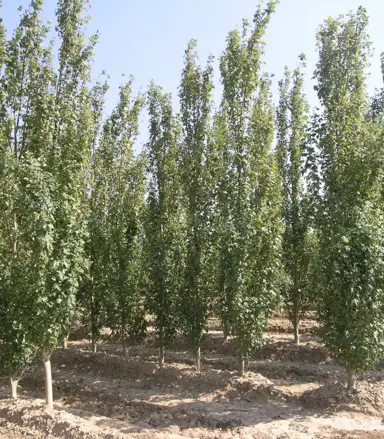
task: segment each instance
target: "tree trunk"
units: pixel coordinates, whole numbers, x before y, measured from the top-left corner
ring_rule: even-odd
[[[68,340],[65,338],[63,341],[62,346],[62,350],[66,350],[68,346]]]
[[[18,399],[17,390],[19,379],[12,375],[10,375],[10,380],[11,398],[14,400]]]
[[[13,260],[16,260],[17,256],[17,241],[18,227],[16,214],[14,214],[14,236],[12,248]]]
[[[356,373],[355,369],[347,369],[347,390],[350,391],[354,390],[355,389],[356,381]]]
[[[164,366],[164,360],[165,362],[164,355],[164,345],[162,341],[160,342],[159,355],[159,366],[162,367]]]
[[[243,377],[245,372],[245,360],[243,355],[240,355],[239,357],[238,374],[239,377]]]
[[[50,357],[48,357],[44,362],[45,374],[46,394],[46,405],[48,409],[53,409],[53,396],[52,377],[51,364]]]
[[[95,313],[95,308],[94,303],[93,292],[92,290],[91,299],[91,350],[94,355],[97,351],[97,344],[96,346],[97,340],[97,332],[95,320],[96,320]]]
[[[228,339],[229,332],[228,328],[226,324],[223,324],[222,328],[223,330],[223,335],[224,341],[227,341]]]
[[[196,370],[200,372],[201,362],[201,350],[200,346],[196,348],[195,355],[195,366]]]
[[[300,337],[299,330],[300,322],[298,314],[296,312],[295,318],[293,324],[294,322],[294,336],[295,344],[298,345],[300,344]]]
[[[95,354],[97,351],[97,342],[96,337],[93,326],[92,325],[91,336],[91,349],[93,354]]]
[[[124,347],[123,345],[124,353],[124,357],[127,361],[130,357],[130,349],[124,341]]]

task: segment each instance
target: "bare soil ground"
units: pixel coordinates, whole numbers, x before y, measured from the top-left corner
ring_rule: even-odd
[[[204,341],[201,373],[194,372],[192,356],[183,339],[176,340],[166,353],[166,364],[162,369],[157,366],[157,349],[151,331],[144,345],[131,350],[131,359],[125,359],[120,345],[107,337],[99,344],[98,354],[92,354],[86,339],[70,341],[67,351],[57,350],[52,357],[54,381],[55,411],[44,410],[44,390],[43,371],[40,365],[33,366],[23,376],[19,388],[20,400],[14,403],[8,399],[8,380],[4,377],[0,382],[0,439],[19,438],[92,438],[183,439],[188,438],[221,439],[309,439],[313,438],[362,439],[384,439],[384,369],[380,366],[361,376],[355,393],[348,394],[343,384],[345,378],[343,368],[335,363],[317,336],[315,320],[310,315],[303,323],[303,335],[300,347],[293,344],[290,324],[281,314],[270,320],[267,345],[250,360],[245,378],[236,377],[236,359],[232,340],[225,341],[217,321],[211,321],[209,333]]]

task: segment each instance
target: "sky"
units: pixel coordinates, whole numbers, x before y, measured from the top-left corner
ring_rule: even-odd
[[[177,109],[177,90],[183,65],[183,57],[188,41],[193,38],[198,40],[198,50],[201,63],[205,64],[210,53],[218,60],[225,47],[226,36],[231,29],[240,28],[243,17],[251,21],[259,0],[90,0],[91,6],[89,32],[99,31],[100,37],[96,52],[93,69],[94,79],[104,70],[109,74],[111,87],[107,101],[107,113],[117,104],[118,87],[125,79],[121,76],[132,74],[135,78],[135,91],[145,91],[151,79],[163,87],[165,92],[171,92]],[[329,16],[337,16],[356,9],[361,5],[367,8],[370,19],[369,33],[375,49],[368,80],[369,92],[373,93],[374,89],[382,86],[380,66],[380,54],[384,49],[384,34],[382,30],[384,13],[384,0],[281,0],[276,12],[273,16],[266,35],[265,71],[274,74],[274,92],[276,92],[278,80],[282,78],[285,65],[292,69],[296,67],[299,53],[304,53],[307,58],[307,67],[305,71],[307,97],[312,106],[317,104],[316,95],[313,89],[312,76],[318,57],[316,51],[316,29]],[[18,18],[17,5],[28,6],[28,0],[3,0],[3,6],[0,15],[9,31],[15,27]],[[45,0],[44,18],[54,21],[55,0]],[[220,79],[216,61],[215,80],[216,85],[215,102],[220,102]],[[144,142],[145,136],[141,135],[138,142]],[[144,132],[146,122],[144,117],[142,124]]]

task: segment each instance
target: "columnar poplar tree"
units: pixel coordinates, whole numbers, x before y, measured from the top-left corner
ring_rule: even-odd
[[[191,40],[185,53],[185,66],[183,71],[179,94],[181,105],[182,137],[181,148],[181,175],[186,211],[186,262],[182,292],[182,308],[181,313],[184,330],[194,349],[196,358],[195,365],[197,370],[200,370],[200,348],[203,331],[207,323],[209,300],[209,294],[207,282],[207,273],[204,272],[209,255],[209,242],[207,233],[210,190],[208,186],[207,165],[208,141],[211,105],[212,101],[211,92],[213,87],[212,80],[212,68],[210,59],[206,69],[202,70],[197,63],[196,41]]]
[[[118,332],[121,337],[125,353],[145,335],[145,321],[143,301],[140,286],[140,271],[142,240],[142,224],[145,188],[144,163],[143,157],[135,157],[133,151],[134,142],[139,130],[139,118],[145,102],[143,96],[139,95],[136,99],[132,99],[132,80],[120,87],[120,101],[104,124],[99,146],[95,155],[95,176],[94,191],[92,195],[96,222],[94,226],[95,239],[100,241],[93,244],[97,246],[102,244],[102,251],[97,254],[92,262],[96,288],[101,289],[105,296],[104,305],[108,314],[109,326]],[[93,339],[93,350],[96,348]]]
[[[253,106],[248,130],[247,147],[249,158],[248,178],[245,187],[249,196],[247,209],[248,217],[246,251],[244,262],[244,279],[243,288],[236,297],[235,304],[234,334],[237,338],[236,342],[240,356],[240,376],[243,372],[245,359],[255,350],[259,348],[264,344],[263,335],[269,318],[279,301],[279,283],[281,268],[281,239],[282,227],[278,169],[272,147],[274,136],[274,110],[271,103],[270,86],[270,80],[266,77],[261,80],[258,93]]]
[[[228,245],[231,232],[229,225],[230,216],[229,205],[229,184],[230,152],[227,141],[228,135],[228,124],[226,111],[222,109],[215,114],[213,121],[212,134],[210,145],[211,153],[210,155],[213,159],[211,163],[211,174],[215,183],[213,193],[215,208],[212,213],[212,220],[213,226],[211,236],[212,247],[214,250],[213,276],[214,280],[213,285],[212,304],[214,312],[220,317],[225,340],[230,335],[230,318],[232,307],[232,296],[227,289],[227,274],[229,269],[230,259],[230,246]]]
[[[277,149],[279,169],[281,178],[281,187],[283,206],[283,216],[285,227],[283,238],[283,247],[282,260],[288,280],[284,292],[285,305],[294,328],[295,343],[299,344],[299,330],[300,320],[308,305],[310,282],[309,272],[311,253],[311,236],[305,207],[306,203],[304,191],[303,170],[303,157],[306,133],[307,131],[308,107],[303,89],[304,83],[301,68],[296,68],[292,75],[286,68],[285,79],[279,82],[280,100],[277,115],[278,137]],[[304,61],[303,54],[299,58]]]
[[[31,289],[40,287],[33,283],[45,275],[47,241],[43,242],[47,236],[52,218],[52,194],[49,188],[52,182],[51,176],[45,173],[46,165],[45,157],[41,157],[43,144],[51,139],[47,136],[49,129],[41,130],[44,120],[49,123],[49,94],[52,84],[51,57],[50,48],[44,50],[42,44],[47,34],[47,27],[42,24],[40,17],[42,1],[34,1],[27,11],[23,13],[11,39],[5,43],[4,28],[1,28],[1,178],[2,225],[1,238],[1,293],[2,297],[1,310],[4,337],[1,346],[1,358],[11,377],[11,396],[16,399],[18,379],[23,369],[33,358],[36,352],[36,340],[31,340],[30,333],[34,316],[31,312],[29,300]]]
[[[17,381],[24,367],[30,362],[34,355],[34,348],[30,349],[25,339],[26,328],[22,319],[16,320],[16,316],[19,311],[15,309],[14,300],[14,290],[11,286],[11,275],[14,269],[16,240],[14,227],[15,223],[12,201],[12,195],[15,188],[14,177],[12,169],[8,132],[11,123],[10,116],[7,111],[7,95],[4,86],[5,79],[4,74],[7,49],[5,27],[0,22],[0,73],[1,77],[0,98],[0,207],[1,214],[0,219],[0,335],[1,339],[0,350],[0,360],[3,367],[10,375],[11,385],[11,398],[17,398]]]
[[[52,111],[54,116],[51,133],[51,142],[48,151],[47,166],[55,181],[53,196],[54,207],[51,249],[48,274],[41,292],[33,295],[31,310],[39,317],[34,324],[32,335],[42,354],[46,370],[47,404],[52,407],[52,391],[50,357],[53,348],[68,330],[74,311],[79,283],[87,267],[87,262],[84,249],[87,230],[86,217],[83,207],[85,175],[94,133],[93,119],[90,107],[90,93],[88,87],[91,60],[97,37],[91,37],[88,43],[85,42],[85,27],[87,19],[83,17],[86,7],[86,0],[59,0],[57,6],[57,31],[61,41],[58,57],[58,71],[54,78],[55,82]]]
[[[79,289],[78,300],[85,323],[90,326],[92,352],[96,353],[96,343],[100,335],[101,328],[106,325],[106,309],[105,278],[104,280],[106,261],[108,258],[108,251],[104,229],[102,225],[105,218],[105,211],[103,201],[105,201],[105,197],[98,198],[97,183],[96,178],[100,179],[96,152],[100,139],[105,98],[108,87],[107,82],[102,83],[98,82],[92,89],[90,102],[92,111],[94,129],[92,145],[89,161],[86,192],[84,202],[84,209],[87,210],[88,222],[88,235],[86,243],[86,250],[89,261],[89,272]]]
[[[160,347],[159,366],[164,365],[164,349],[173,339],[179,326],[179,296],[182,283],[184,254],[182,242],[183,218],[181,210],[181,186],[178,168],[180,164],[179,149],[178,143],[180,134],[179,123],[175,120],[172,110],[171,96],[163,93],[160,87],[156,86],[152,83],[149,88],[148,94],[149,128],[150,139],[146,147],[148,158],[148,168],[149,178],[145,226],[145,255],[148,272],[147,299],[149,310],[154,316],[154,324]]]
[[[239,375],[244,374],[244,359],[256,348],[262,344],[262,337],[268,316],[276,302],[277,296],[274,286],[275,278],[278,274],[279,231],[280,221],[276,213],[279,208],[278,181],[273,157],[270,150],[273,138],[273,114],[269,96],[269,79],[261,79],[260,68],[263,51],[263,36],[277,2],[271,0],[264,9],[260,6],[255,14],[253,32],[248,36],[249,24],[244,20],[242,36],[238,31],[231,32],[228,37],[226,50],[220,61],[223,89],[222,109],[227,124],[226,139],[221,157],[226,166],[226,174],[222,186],[223,195],[221,201],[223,229],[221,239],[221,304],[221,315],[225,326],[236,338],[239,356]]]
[[[368,107],[365,72],[367,67],[370,46],[367,31],[368,20],[365,9],[360,7],[356,13],[337,19],[329,18],[320,29],[317,36],[319,59],[315,73],[318,95],[324,111],[313,128],[315,147],[310,152],[309,165],[318,167],[323,189],[318,192],[319,268],[319,282],[320,318],[324,340],[337,359],[346,366],[348,390],[354,388],[357,371],[365,370],[377,362],[383,356],[384,318],[383,294],[384,228],[382,211],[381,188],[378,177],[381,143],[374,138],[367,115]]]
[[[35,0],[23,15],[13,37],[8,43],[5,70],[2,80],[6,93],[2,115],[7,123],[3,126],[9,143],[4,147],[10,179],[14,184],[14,190],[9,198],[7,218],[11,218],[12,229],[8,230],[8,255],[12,254],[11,270],[6,284],[10,292],[13,307],[23,302],[15,324],[24,333],[26,344],[39,350],[45,364],[46,376],[47,404],[52,407],[52,386],[50,364],[50,354],[58,341],[68,329],[74,308],[79,281],[87,265],[84,255],[84,242],[86,226],[82,204],[84,193],[84,174],[93,132],[89,108],[89,93],[86,87],[89,75],[89,64],[96,39],[92,37],[88,45],[84,43],[84,27],[86,20],[82,17],[85,2],[81,0],[62,0],[58,2],[57,15],[57,29],[61,42],[58,72],[53,71],[52,46],[44,47],[48,28],[39,20],[43,1]]]

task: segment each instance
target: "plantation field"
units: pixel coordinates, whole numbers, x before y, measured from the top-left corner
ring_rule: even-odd
[[[40,364],[33,365],[24,374],[19,387],[20,401],[14,402],[8,399],[8,378],[2,377],[0,392],[0,438],[136,438],[149,439],[216,438],[262,439],[353,438],[376,439],[384,437],[383,413],[384,409],[384,366],[380,366],[359,377],[356,393],[348,395],[344,388],[345,374],[343,367],[336,365],[316,335],[316,322],[310,315],[302,324],[303,337],[300,346],[294,346],[290,325],[284,317],[276,316],[270,320],[267,345],[249,362],[247,376],[238,379],[236,371],[237,363],[231,339],[225,341],[216,321],[210,320],[210,331],[203,344],[201,374],[194,371],[192,354],[182,339],[177,339],[166,352],[166,364],[162,369],[157,366],[158,351],[151,330],[144,345],[131,350],[129,359],[125,359],[122,347],[105,332],[96,354],[91,353],[88,341],[73,333],[66,350],[56,350],[52,357],[55,405],[55,411],[47,411],[44,407],[44,374]]]

